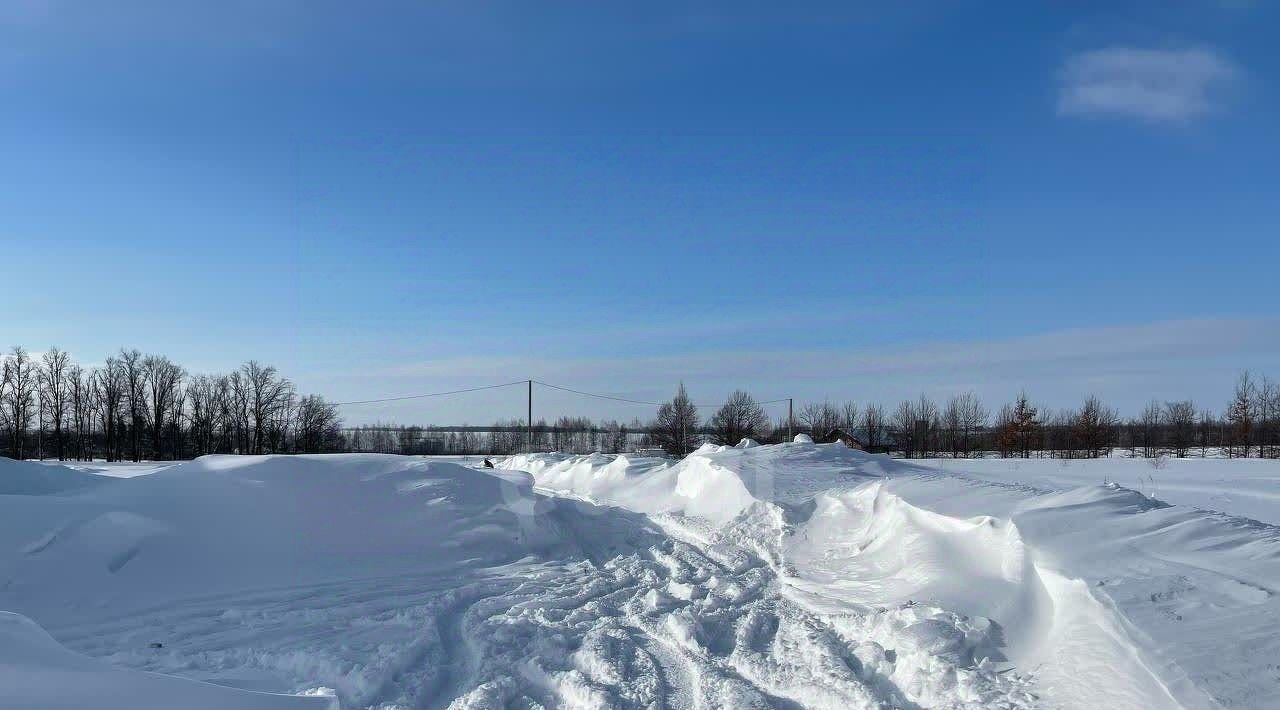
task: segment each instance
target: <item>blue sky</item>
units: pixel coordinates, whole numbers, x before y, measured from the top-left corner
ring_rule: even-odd
[[[1236,372],[1247,367],[1280,374],[1280,288],[1276,287],[1279,167],[1277,5],[1259,2],[845,3],[191,2],[20,0],[0,4],[0,304],[0,341],[39,350],[56,343],[88,363],[123,345],[167,354],[196,371],[222,371],[251,356],[276,363],[303,387],[343,401],[534,378],[646,400],[665,396],[684,378],[697,399],[715,401],[739,386],[772,397],[892,400],[973,389],[993,403],[1023,388],[1049,406],[1068,406],[1094,391],[1129,412],[1149,398],[1192,396],[1219,409]],[[348,420],[480,421],[521,414],[522,398],[504,393],[348,410]],[[646,409],[545,394],[545,412],[646,418]]]

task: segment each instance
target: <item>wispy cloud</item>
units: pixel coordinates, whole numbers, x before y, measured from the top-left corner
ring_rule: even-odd
[[[408,363],[365,374],[376,377],[426,378],[523,377],[557,377],[572,380],[643,380],[665,382],[686,378],[736,378],[765,382],[787,372],[796,377],[912,375],[951,376],[976,372],[1027,370],[1050,373],[1081,366],[1088,371],[1099,372],[1138,361],[1150,365],[1164,360],[1211,356],[1258,349],[1280,352],[1280,320],[1232,318],[1167,321],[1129,326],[1061,330],[1047,333],[992,340],[938,342],[895,347],[837,350],[753,351],[749,350],[678,353],[658,356],[551,358],[512,353],[486,356],[452,357]]]
[[[923,392],[939,397],[969,389],[994,402],[1025,387],[1046,405],[1066,406],[1093,392],[1129,412],[1153,397],[1191,397],[1214,403],[1240,369],[1266,366],[1280,351],[1280,320],[1273,318],[1204,318],[1097,328],[1066,329],[1024,336],[828,350],[731,350],[676,352],[661,355],[550,357],[524,352],[499,352],[469,357],[445,357],[343,375],[335,373],[313,387],[339,400],[435,391],[534,377],[556,384],[647,401],[668,398],[677,381],[685,381],[699,402],[717,402],[733,388],[746,388],[763,399],[792,396],[804,401],[832,396],[889,402]],[[510,408],[513,389],[459,399],[419,400],[351,410],[352,422],[378,419],[487,421]],[[627,418],[647,414],[643,407],[582,399],[549,390],[538,395],[547,412],[569,411]]]
[[[1205,115],[1217,109],[1221,90],[1235,78],[1238,72],[1230,61],[1211,50],[1200,48],[1173,50],[1114,47],[1083,52],[1068,59],[1061,72],[1057,108],[1062,116],[1109,116],[1135,118],[1152,122],[1180,123]]]

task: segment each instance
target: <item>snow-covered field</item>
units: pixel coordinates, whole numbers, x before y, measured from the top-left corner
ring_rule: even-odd
[[[962,472],[990,481],[1026,484],[1048,489],[1066,489],[1110,483],[1116,483],[1171,504],[1193,506],[1280,525],[1280,461],[1263,459],[1183,458],[1112,458],[1101,459],[928,459],[915,462],[946,472]]]
[[[0,707],[475,707],[829,707],[852,708],[997,707],[1280,707],[1280,527],[1274,487],[1280,464],[1254,461],[1139,462],[957,461],[919,465],[828,445],[705,448],[680,462],[620,456],[518,455],[484,471],[458,462],[389,456],[217,457],[148,469],[89,464],[76,469],[0,459],[0,610],[0,689]]]

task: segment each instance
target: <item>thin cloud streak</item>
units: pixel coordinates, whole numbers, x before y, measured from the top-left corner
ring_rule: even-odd
[[[468,378],[529,373],[533,376],[583,379],[622,377],[629,380],[648,377],[661,381],[696,377],[772,379],[782,372],[802,377],[852,376],[886,374],[931,374],[1003,367],[1033,367],[1040,370],[1078,361],[1103,365],[1139,357],[1156,360],[1231,353],[1246,349],[1280,350],[1280,319],[1200,319],[1171,321],[1131,326],[1063,330],[1044,334],[985,341],[940,342],[906,347],[848,350],[752,351],[718,351],[635,357],[544,358],[518,354],[443,358],[404,364],[368,374],[376,376],[407,377]]]

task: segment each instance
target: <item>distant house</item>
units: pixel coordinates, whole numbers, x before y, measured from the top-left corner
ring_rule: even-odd
[[[822,437],[819,443],[831,443],[840,442],[844,444],[849,448],[859,450],[866,450],[866,444],[863,438],[842,428],[835,428]]]

